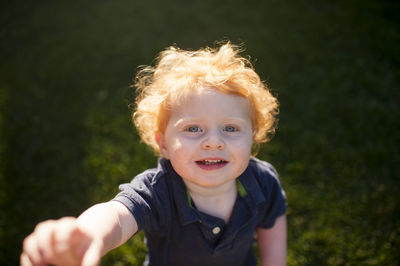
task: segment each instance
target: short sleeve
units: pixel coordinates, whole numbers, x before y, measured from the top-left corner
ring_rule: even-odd
[[[274,167],[268,163],[264,162],[260,165],[259,169],[258,177],[261,183],[261,186],[263,190],[263,193],[266,199],[264,208],[262,218],[258,226],[267,229],[273,227],[277,218],[285,213],[287,208],[286,197],[285,193],[280,184],[277,173]]]
[[[159,193],[166,190],[158,187],[163,185],[162,184],[155,182],[155,173],[151,172],[145,172],[135,177],[130,183],[120,185],[119,187],[120,191],[113,200],[118,201],[125,205],[135,218],[138,226],[138,230],[153,231],[159,230],[166,216],[164,211],[166,206],[161,207],[162,197],[163,195]]]

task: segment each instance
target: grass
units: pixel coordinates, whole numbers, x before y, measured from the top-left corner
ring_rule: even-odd
[[[400,21],[397,15],[400,5],[394,1],[254,1],[144,1],[121,1],[71,2],[64,1],[7,2],[2,9],[0,84],[0,265],[17,265],[23,237],[32,231],[37,222],[66,215],[77,215],[93,203],[111,199],[118,190],[118,184],[125,182],[146,168],[155,166],[156,159],[148,148],[139,142],[137,134],[130,122],[130,112],[127,106],[133,99],[134,92],[130,85],[137,66],[152,63],[157,53],[166,47],[175,44],[183,48],[195,49],[223,39],[245,44],[245,55],[250,55],[258,73],[270,86],[280,101],[281,107],[279,129],[275,138],[260,150],[259,157],[275,164],[288,197],[288,265],[398,265],[400,249],[399,197],[400,91]],[[145,252],[141,235],[103,258],[103,264],[141,265]]]

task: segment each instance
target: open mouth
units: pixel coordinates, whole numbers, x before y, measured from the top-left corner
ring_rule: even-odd
[[[221,167],[227,164],[229,162],[224,160],[219,159],[215,160],[205,159],[207,160],[202,160],[196,161],[196,165],[197,164],[201,167],[214,167],[212,168],[218,167],[216,168]]]

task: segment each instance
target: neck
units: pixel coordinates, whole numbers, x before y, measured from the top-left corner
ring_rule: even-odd
[[[200,187],[194,184],[189,182],[185,182],[186,185],[191,197],[195,204],[197,209],[200,211],[208,214],[225,220],[225,222],[228,222],[232,212],[237,195],[237,191],[236,180],[233,180],[220,186],[215,188],[208,188]]]
[[[235,193],[237,192],[236,181],[237,180],[232,180],[217,187],[207,188],[209,187],[203,187],[188,181],[184,180],[184,182],[191,196],[209,198],[219,197],[223,197],[228,194],[233,192]]]

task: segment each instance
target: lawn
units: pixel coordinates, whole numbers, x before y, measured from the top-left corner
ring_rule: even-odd
[[[157,53],[172,44],[187,49],[196,49],[223,40],[245,45],[243,55],[249,56],[257,71],[280,101],[279,128],[273,140],[261,147],[258,157],[272,163],[277,169],[288,199],[288,265],[398,265],[400,258],[400,45],[400,4],[395,1],[352,0],[348,1],[276,1],[209,1],[127,1],[9,1],[1,8],[0,126],[0,265],[17,265],[23,239],[39,221],[77,215],[94,203],[111,199],[118,191],[118,184],[128,181],[143,170],[156,165],[156,157],[139,139],[130,119],[131,111],[127,106],[134,101],[133,78],[138,66],[152,64]],[[104,265],[142,265],[145,253],[142,233],[106,256],[102,261]]]

